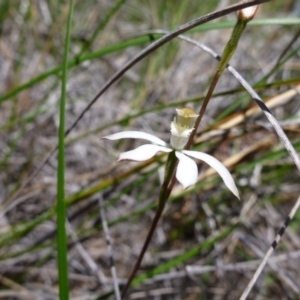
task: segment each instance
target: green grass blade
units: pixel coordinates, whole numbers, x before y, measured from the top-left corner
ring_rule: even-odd
[[[90,39],[84,43],[78,56],[78,58],[90,47],[98,35],[100,31],[102,31],[106,26],[111,19],[119,10],[126,0],[119,0],[106,15],[104,19],[98,26],[93,33]]]
[[[68,300],[69,298],[68,266],[67,255],[67,237],[65,224],[66,222],[66,208],[64,191],[65,187],[65,153],[64,133],[65,131],[65,110],[67,78],[68,64],[68,53],[70,45],[70,35],[73,12],[73,0],[71,0],[70,4],[65,43],[63,68],[60,110],[59,142],[58,151],[58,161],[57,184],[57,241],[59,282],[59,296],[61,300]]]

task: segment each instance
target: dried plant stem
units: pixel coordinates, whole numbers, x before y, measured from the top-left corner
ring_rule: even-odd
[[[113,280],[115,294],[116,300],[120,300],[121,299],[117,275],[113,255],[111,240],[110,236],[107,222],[105,214],[105,210],[102,195],[100,194],[98,199],[99,207],[103,230],[105,235],[105,239],[107,244],[107,249],[109,257],[111,272]]]
[[[291,220],[292,220],[300,205],[300,197],[299,197],[296,202],[290,213],[284,223],[279,230],[272,244],[269,249],[266,253],[264,257],[256,271],[240,298],[240,300],[245,300],[248,296],[253,287],[262,271],[267,263],[268,260],[278,244],[280,240]]]
[[[58,144],[54,145],[56,146],[53,146],[46,156],[39,164],[35,170],[25,179],[22,182],[20,187],[14,192],[13,192],[11,196],[5,200],[5,201],[0,207],[0,216],[2,216],[2,211],[13,201],[20,196],[23,191],[28,184],[37,176],[42,169],[47,163],[55,152],[56,152],[58,148]]]

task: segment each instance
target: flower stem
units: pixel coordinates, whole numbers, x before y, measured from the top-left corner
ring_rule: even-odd
[[[163,212],[165,205],[173,187],[175,182],[175,178],[174,171],[176,167],[177,163],[177,159],[174,151],[169,154],[166,166],[165,175],[164,181],[160,191],[158,206],[156,212],[155,216],[153,220],[149,231],[141,251],[130,276],[124,288],[123,288],[121,297],[124,299],[132,281],[134,278],[139,268],[144,255],[148,247],[158,222]],[[191,134],[189,140],[185,149],[189,149],[192,145],[195,134],[203,116],[209,101],[210,100],[216,85],[220,78],[230,59],[234,53],[237,47],[240,38],[249,20],[239,17],[234,29],[231,37],[224,49],[223,54],[221,58],[217,69],[202,106],[200,110],[199,115],[195,123],[195,129]]]
[[[140,267],[141,262],[148,247],[153,235],[154,231],[161,216],[170,193],[169,188],[168,190],[170,180],[171,180],[175,169],[177,164],[177,159],[174,151],[169,153],[166,165],[165,171],[165,175],[163,184],[162,184],[159,196],[158,204],[155,216],[151,224],[151,226],[138,258],[133,269],[129,278],[124,288],[123,287],[121,298],[124,299],[129,288],[131,283]]]
[[[191,134],[189,140],[187,144],[186,149],[190,149],[193,143],[194,138],[195,134],[204,114],[209,101],[210,100],[216,85],[224,70],[227,66],[230,59],[234,53],[237,47],[240,38],[245,28],[247,23],[249,20],[242,18],[238,18],[237,22],[235,26],[230,39],[225,47],[217,69],[211,83],[208,91],[202,105],[195,123],[195,130]]]

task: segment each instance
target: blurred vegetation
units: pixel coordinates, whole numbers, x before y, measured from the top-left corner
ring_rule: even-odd
[[[247,284],[256,267],[299,195],[299,173],[263,115],[233,76],[227,70],[221,79],[198,132],[194,149],[204,151],[227,163],[240,191],[242,201],[238,202],[225,188],[220,179],[212,174],[205,165],[199,164],[200,179],[197,185],[185,191],[176,186],[145,258],[131,294],[131,299],[237,299]],[[158,171],[164,164],[165,156],[159,156],[145,163],[117,163],[118,154],[143,143],[135,140],[112,142],[100,140],[100,136],[124,130],[138,130],[152,133],[167,141],[170,137],[170,123],[174,116],[175,108],[190,105],[198,111],[217,64],[215,59],[195,46],[179,39],[174,39],[135,65],[95,103],[66,139],[66,155],[65,188],[68,221],[77,238],[68,231],[68,256],[71,299],[111,299],[112,284],[107,251],[98,205],[99,193],[104,199],[118,276],[123,284],[136,259],[152,220],[160,185]],[[1,0],[0,5],[0,135],[1,200],[0,205],[0,299],[57,299],[56,232],[55,212],[57,155],[53,154],[35,178],[28,180],[58,142],[59,106],[68,5],[61,1],[15,1]],[[236,1],[151,1],[101,0],[97,1],[75,1],[69,58],[69,72],[67,88],[66,129],[70,126],[107,80],[130,59],[162,35],[155,30],[171,31],[189,21]],[[257,15],[246,30],[231,63],[256,90],[280,122],[296,150],[300,151],[299,128],[299,35],[299,4],[292,1],[274,1],[261,5]],[[299,213],[272,258],[272,265],[265,269],[249,298],[254,299],[258,294],[264,299],[296,299],[299,295]],[[197,28],[185,34],[221,54],[237,18],[231,14]],[[99,270],[105,274],[107,282],[99,282]],[[87,257],[96,263],[98,270],[93,269]]]

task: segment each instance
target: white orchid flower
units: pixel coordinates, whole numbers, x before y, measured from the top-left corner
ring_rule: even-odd
[[[127,138],[142,139],[148,140],[154,144],[145,144],[133,150],[121,153],[119,157],[118,161],[126,160],[137,161],[145,161],[153,157],[159,152],[164,152],[168,153],[174,151],[179,161],[176,172],[176,178],[183,187],[185,189],[193,185],[197,182],[198,173],[197,164],[189,157],[192,157],[203,161],[211,167],[219,174],[230,191],[239,199],[239,192],[230,173],[222,163],[213,157],[205,153],[196,151],[183,150],[188,141],[189,136],[194,129],[193,126],[197,115],[192,108],[188,107],[181,109],[176,109],[178,115],[171,124],[171,135],[170,145],[154,135],[143,132],[135,131],[126,131],[117,133],[103,137],[103,139],[116,140]]]

